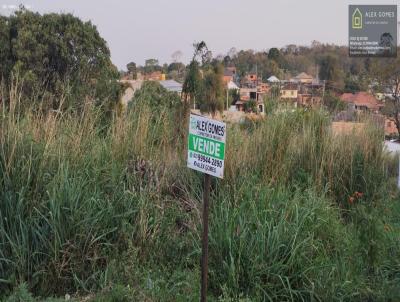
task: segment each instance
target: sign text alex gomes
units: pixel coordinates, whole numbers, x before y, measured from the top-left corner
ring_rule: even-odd
[[[188,159],[187,163],[188,167],[198,171],[218,177],[223,179],[223,175],[225,152],[226,130],[226,124],[222,122],[214,120],[204,117],[191,114],[190,117],[188,143]]]

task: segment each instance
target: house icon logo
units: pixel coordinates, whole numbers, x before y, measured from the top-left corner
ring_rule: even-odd
[[[352,16],[352,28],[355,29],[362,29],[363,27],[363,23],[362,21],[363,17],[359,9],[357,8],[356,8],[353,13]]]
[[[196,130],[197,122],[195,119],[191,119],[190,122],[190,129],[192,130]]]

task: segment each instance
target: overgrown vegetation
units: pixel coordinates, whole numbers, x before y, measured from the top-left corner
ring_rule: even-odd
[[[102,107],[104,112],[110,113],[118,101],[121,93],[121,87],[117,81],[119,76],[117,69],[111,62],[109,49],[106,42],[99,34],[95,26],[90,22],[84,22],[71,14],[61,14],[51,13],[42,15],[22,8],[8,17],[0,15],[0,83],[7,87],[11,87],[13,80],[24,84],[20,85],[23,101],[19,105],[31,108],[34,103],[37,109],[45,111],[56,110],[64,111],[69,110],[81,111],[87,102],[92,102]],[[9,89],[3,89],[0,101],[8,102],[12,96],[8,95]]]
[[[11,301],[25,301],[33,297],[64,297],[67,293],[79,301],[81,296],[94,301],[192,301],[198,299],[199,287],[200,231],[202,175],[185,167],[186,125],[179,120],[180,106],[161,106],[156,113],[143,94],[141,106],[132,106],[125,116],[114,117],[110,127],[104,128],[97,107],[87,105],[80,115],[18,111],[18,98],[13,99],[9,108],[3,107],[0,117],[0,294]],[[212,187],[212,202],[210,224],[210,299],[217,301],[395,301],[400,297],[399,197],[392,177],[396,171],[396,164],[382,152],[382,131],[371,126],[363,133],[335,137],[330,131],[328,115],[319,111],[272,111],[267,119],[247,126],[229,125],[224,180],[214,180]]]

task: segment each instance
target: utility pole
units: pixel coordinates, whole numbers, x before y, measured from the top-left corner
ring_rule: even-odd
[[[229,100],[228,102],[229,90],[229,86],[228,88],[229,83],[228,83],[226,91],[226,108],[227,112],[229,108],[228,106],[228,104]]]

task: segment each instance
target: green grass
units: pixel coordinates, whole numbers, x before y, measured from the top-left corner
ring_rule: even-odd
[[[97,111],[89,107],[79,116],[66,113],[62,115],[27,113],[22,114],[3,108],[0,118],[0,297],[14,301],[20,296],[41,301],[41,297],[63,297],[67,293],[79,301],[196,301],[199,295],[202,175],[185,167],[186,127],[180,108],[160,108],[156,113],[148,106],[135,106],[125,115],[114,118],[110,125],[103,126]],[[396,163],[382,152],[382,132],[371,125],[364,133],[339,136],[331,134],[328,115],[321,111],[298,112],[277,112],[254,124],[228,126],[225,175],[223,180],[213,179],[210,221],[209,290],[210,301],[397,301],[400,295],[399,197],[393,181]],[[348,198],[361,191],[363,196],[350,203]]]

